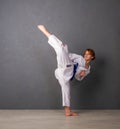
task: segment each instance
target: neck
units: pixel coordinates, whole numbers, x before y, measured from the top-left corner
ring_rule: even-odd
[[[85,64],[85,68],[88,69],[90,64],[90,61],[86,61]]]
[[[86,65],[87,63],[89,66],[90,62],[91,61],[86,61]]]

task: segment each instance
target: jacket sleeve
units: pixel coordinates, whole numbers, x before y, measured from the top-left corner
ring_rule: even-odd
[[[77,59],[83,58],[81,57],[83,56],[73,53],[69,53],[69,58],[73,61]]]

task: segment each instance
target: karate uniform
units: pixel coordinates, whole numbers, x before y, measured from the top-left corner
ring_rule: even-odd
[[[48,39],[48,43],[53,47],[56,53],[57,61],[57,69],[55,71],[55,76],[57,80],[58,80],[60,85],[61,85],[62,97],[63,106],[69,106],[70,108],[70,81],[73,76],[74,66],[77,62],[78,64],[78,66],[76,70],[75,77],[76,79],[80,81],[86,76],[90,73],[90,66],[87,70],[85,67],[85,60],[81,55],[73,54],[75,53],[70,53],[69,54],[67,45],[62,43],[63,42],[59,40],[55,35],[50,35]],[[80,77],[79,74],[82,70],[85,70],[86,71],[86,75],[84,77]]]

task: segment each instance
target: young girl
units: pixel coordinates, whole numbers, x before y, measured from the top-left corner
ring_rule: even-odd
[[[62,44],[64,43],[61,41],[54,35],[49,32],[48,31],[43,25],[38,25],[38,30],[39,28],[48,39],[48,42],[54,49],[56,53],[57,61],[57,69],[55,71],[55,76],[59,83],[61,87],[62,95],[62,100],[63,106],[65,110],[65,116],[77,116],[78,114],[72,111],[71,112],[70,103],[70,80],[73,80],[75,78],[80,81],[86,76],[90,73],[90,62],[95,59],[95,52],[91,49],[86,49],[84,53],[84,57],[80,56],[82,55],[73,54],[75,53],[70,53],[68,52],[68,48],[66,44]]]

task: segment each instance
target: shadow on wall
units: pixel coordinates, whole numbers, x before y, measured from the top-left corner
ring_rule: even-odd
[[[93,70],[91,67],[91,75],[90,75],[88,80],[87,78],[87,81],[88,85],[89,85],[96,89],[100,89],[101,88],[103,83],[104,83],[105,76],[106,74],[106,70],[105,72],[107,65],[107,63],[105,59],[101,58],[98,59],[97,58],[93,66]]]
[[[104,88],[104,82],[106,74],[106,70],[107,64],[106,60],[103,58],[97,58],[94,62],[91,67],[91,73],[85,78],[81,82],[77,81],[74,80],[71,86],[71,89],[72,93],[71,91],[72,101],[72,107],[76,109],[85,108],[93,109],[94,108],[100,108],[99,105],[98,97],[100,100],[100,93]],[[74,99],[78,98],[77,101]]]

